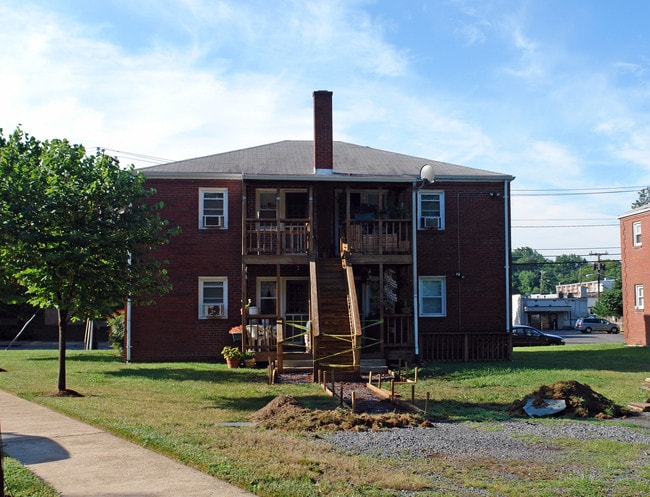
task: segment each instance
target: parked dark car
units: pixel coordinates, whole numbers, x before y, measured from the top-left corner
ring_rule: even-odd
[[[512,327],[512,346],[525,346],[548,345],[564,345],[565,343],[564,339],[559,336],[545,333],[532,327],[523,325],[517,325]]]
[[[592,331],[603,331],[609,334],[613,333],[615,334],[619,333],[619,329],[617,325],[606,320],[601,318],[591,317],[586,318],[578,318],[575,325],[575,329],[580,331],[583,333],[592,333]]]

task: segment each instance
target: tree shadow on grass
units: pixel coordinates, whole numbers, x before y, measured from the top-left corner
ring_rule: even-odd
[[[255,370],[215,368],[214,370],[198,369],[172,365],[168,368],[158,367],[139,367],[127,367],[123,368],[118,371],[106,371],[101,373],[107,376],[119,378],[143,378],[155,380],[192,381],[215,383],[267,383],[267,377],[265,372]]]

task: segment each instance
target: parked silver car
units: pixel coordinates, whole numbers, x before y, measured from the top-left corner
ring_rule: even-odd
[[[609,334],[613,333],[615,334],[619,333],[619,329],[617,325],[608,321],[605,319],[593,317],[586,318],[578,318],[575,325],[575,329],[580,331],[583,333],[592,333],[592,331],[599,331],[606,332]]]

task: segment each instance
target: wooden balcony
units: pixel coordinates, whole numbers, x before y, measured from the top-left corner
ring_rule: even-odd
[[[246,245],[245,249],[246,255],[305,255],[309,253],[310,249],[311,229],[309,219],[282,219],[278,220],[254,219],[246,219]]]
[[[411,220],[395,219],[380,219],[376,220],[351,220],[346,223],[345,231],[348,247],[351,254],[374,255],[408,255],[412,254],[411,243]]]

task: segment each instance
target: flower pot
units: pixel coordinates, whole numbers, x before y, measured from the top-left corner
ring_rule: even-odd
[[[237,368],[239,367],[241,363],[241,359],[239,358],[231,358],[226,360],[228,368]]]
[[[250,359],[244,359],[244,363],[245,367],[250,368],[254,368],[256,363],[256,359],[254,358]]]

